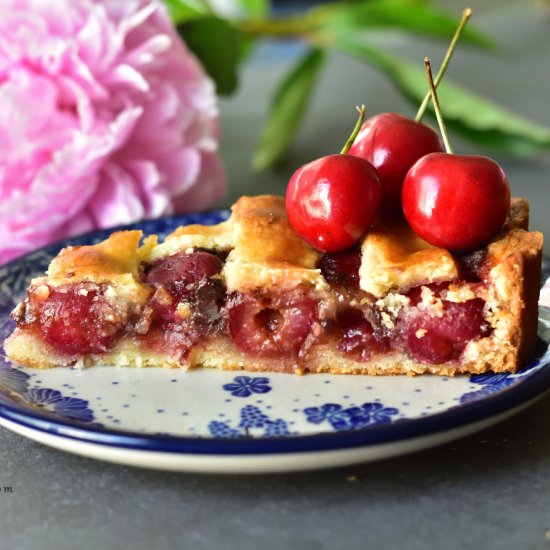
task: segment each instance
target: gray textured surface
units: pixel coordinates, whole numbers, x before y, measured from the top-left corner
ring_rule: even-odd
[[[339,470],[280,476],[233,477],[172,474],[121,467],[64,454],[0,429],[0,487],[13,486],[13,494],[0,492],[0,548],[19,550],[50,548],[63,549],[134,548],[254,549],[397,548],[416,549],[433,548],[536,549],[550,547],[550,396],[524,412],[494,428],[458,442],[410,456]],[[381,77],[356,62],[334,56],[289,162],[277,172],[258,176],[249,172],[248,161],[268,100],[267,93],[285,68],[280,56],[267,47],[245,74],[241,94],[223,102],[224,153],[230,176],[231,192],[226,204],[242,193],[282,192],[289,175],[297,165],[323,154],[337,150],[349,131],[355,103],[366,102],[371,113],[395,110],[412,112]],[[535,11],[532,2],[518,4],[480,16],[476,22],[506,43],[512,53],[499,59],[464,50],[454,61],[449,74],[531,118],[550,124],[548,101],[550,86],[550,12]],[[528,197],[533,205],[533,225],[550,234],[548,177],[550,162],[549,154],[530,161],[500,160],[508,172],[515,193]],[[388,46],[420,61],[427,52],[437,59],[438,44],[393,38],[385,38]]]
[[[13,485],[13,494],[0,494],[0,547],[13,550],[45,548],[91,550],[102,548],[131,549],[172,548],[262,550],[281,548],[310,549],[358,548],[455,549],[539,549],[550,545],[545,534],[550,528],[550,422],[549,418],[550,398],[546,398],[525,412],[496,427],[469,438],[425,452],[373,464],[330,471],[274,476],[208,476],[164,473],[122,467],[68,455],[36,444],[4,430],[0,431],[0,485]]]

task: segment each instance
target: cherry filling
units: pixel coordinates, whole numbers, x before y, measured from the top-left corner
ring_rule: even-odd
[[[282,298],[263,300],[252,296],[236,295],[228,302],[229,332],[231,337],[238,347],[249,354],[261,357],[280,358],[278,357],[297,355],[302,348],[314,325],[318,318],[318,311],[317,304],[314,300],[301,296],[289,301]]]
[[[148,328],[147,341],[158,347],[168,346],[184,352],[197,342],[220,330],[222,320],[221,311],[225,297],[225,290],[220,280],[214,277],[221,272],[223,264],[218,256],[204,251],[197,251],[189,253],[180,253],[160,259],[145,270],[144,281],[153,287],[155,291],[146,308],[150,312],[151,320],[157,324]]]
[[[145,282],[156,288],[163,288],[178,300],[193,298],[196,293],[197,284],[203,280],[211,277],[221,272],[223,265],[221,260],[216,256],[210,253],[202,251],[197,251],[190,253],[180,253],[160,259],[147,268],[145,275]]]
[[[224,297],[224,290],[220,280],[210,279],[221,272],[223,265],[222,261],[215,255],[204,251],[198,251],[190,253],[180,253],[159,260],[147,268],[145,275],[145,282],[156,289],[155,293],[151,302],[155,318],[165,324],[177,324],[192,317],[194,321],[218,319],[220,315],[219,311]],[[193,308],[185,307],[185,303]]]
[[[449,283],[434,283],[413,288],[406,294],[410,302],[399,314],[392,329],[383,326],[381,319],[383,311],[373,304],[367,315],[357,309],[348,307],[351,300],[369,302],[369,296],[358,289],[360,258],[359,250],[335,254],[325,255],[320,262],[321,271],[327,281],[340,293],[343,286],[347,290],[336,319],[336,326],[339,339],[338,349],[358,361],[367,361],[377,354],[385,353],[393,348],[406,350],[408,354],[416,359],[435,364],[456,360],[470,341],[489,335],[491,328],[485,320],[484,301],[478,298],[457,302],[441,299],[442,293],[449,289]],[[483,253],[461,256],[459,265],[464,279],[473,283],[468,287],[474,289],[482,278]],[[423,292],[431,293],[435,304],[427,305],[422,303]]]
[[[435,364],[456,360],[470,341],[490,334],[491,329],[485,318],[485,302],[472,293],[482,282],[434,283],[414,288],[407,293],[408,304],[397,309],[379,304],[395,302],[376,299],[359,289],[360,252],[356,250],[324,256],[320,263],[321,272],[335,290],[337,309],[336,316],[323,320],[333,306],[325,307],[303,289],[272,295],[227,294],[219,276],[224,264],[218,255],[202,250],[162,258],[146,268],[143,279],[153,290],[147,304],[138,310],[129,308],[103,285],[81,284],[56,288],[43,285],[31,288],[24,308],[20,308],[15,317],[18,325],[28,325],[41,332],[43,339],[58,352],[69,356],[103,353],[111,349],[122,334],[138,336],[147,346],[184,355],[199,341],[217,334],[227,334],[242,351],[252,356],[279,359],[304,357],[322,333],[326,324],[330,335],[337,334],[339,350],[356,361],[364,362],[394,349],[404,351],[416,359]],[[469,279],[479,278],[478,260],[464,260],[464,274],[469,269]],[[456,298],[466,300],[454,302],[451,290]]]
[[[458,358],[469,341],[489,335],[490,329],[484,318],[484,301],[480,299],[475,299],[460,303],[456,303],[442,300],[442,308],[441,315],[434,315],[418,309],[410,312],[408,317],[401,326],[403,337],[410,354],[417,359],[431,363],[442,363]]]
[[[339,350],[351,356],[358,361],[367,361],[377,354],[387,352],[390,348],[390,343],[388,339],[381,335],[375,332],[373,325],[366,319],[362,311],[354,308],[349,308],[339,313],[337,319],[337,325],[340,336],[340,341],[338,347]]]
[[[488,266],[487,259],[488,249],[486,248],[480,250],[464,254],[455,254],[454,257],[459,269],[461,279],[470,282],[479,282],[485,279],[488,274],[489,267]]]
[[[321,273],[328,283],[334,286],[344,285],[355,288],[359,288],[359,269],[361,261],[360,250],[353,250],[331,254],[325,254],[322,258],[320,264]]]
[[[123,322],[121,317],[98,290],[87,290],[82,287],[76,287],[60,290],[50,289],[48,297],[39,303],[38,310],[39,329],[45,341],[60,353],[71,355],[95,353],[101,353],[109,350],[112,346]]]

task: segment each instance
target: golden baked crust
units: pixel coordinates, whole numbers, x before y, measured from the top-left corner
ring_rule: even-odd
[[[295,233],[287,219],[284,199],[278,196],[264,195],[255,197],[242,197],[232,206],[232,215],[229,220],[218,225],[207,227],[195,225],[179,228],[167,237],[166,241],[152,251],[151,258],[156,259],[192,248],[207,248],[224,251],[230,251],[222,274],[229,292],[239,291],[248,292],[259,289],[269,291],[273,289],[289,289],[302,284],[322,290],[328,288],[317,266],[320,254],[306,243]]]
[[[500,233],[495,240],[498,240],[500,236],[504,234],[512,228],[528,230],[529,222],[529,205],[526,199],[516,197],[511,199],[510,213]]]
[[[271,196],[242,197],[234,206],[232,218],[215,226],[190,226],[179,228],[161,244],[156,244],[156,236],[146,239],[140,248],[141,231],[114,232],[106,241],[93,246],[66,248],[52,261],[47,276],[33,280],[31,286],[60,286],[83,282],[109,285],[120,299],[143,305],[151,293],[151,288],[141,282],[142,264],[182,251],[200,247],[228,252],[221,277],[229,292],[287,292],[297,287],[306,288],[319,300],[334,299],[331,290],[318,269],[320,254],[305,243],[292,229],[286,217],[283,198]],[[489,305],[492,335],[469,342],[458,363],[435,365],[417,361],[398,351],[376,356],[368,362],[358,362],[338,351],[336,343],[324,340],[299,361],[250,357],[243,353],[227,337],[218,337],[192,347],[184,367],[202,366],[231,369],[377,374],[413,374],[430,373],[450,375],[460,373],[513,372],[532,357],[536,338],[542,235],[537,232],[528,232],[528,204],[522,199],[513,199],[509,218],[500,233],[485,249],[477,252],[478,269],[486,274],[485,283],[475,291]],[[361,285],[384,310],[390,324],[392,312],[408,301],[398,292],[434,281],[454,281],[460,277],[456,259],[447,251],[433,247],[421,240],[404,224],[381,222],[365,239],[362,246]],[[130,337],[123,337],[111,351],[100,356],[89,355],[78,360],[83,365],[106,363],[129,366],[181,367],[180,358],[164,350],[151,351]],[[57,354],[34,332],[21,327],[5,343],[6,352],[14,360],[30,366],[44,368],[74,364],[75,360]],[[460,295],[460,290],[451,290],[456,301],[471,299]]]
[[[360,286],[362,290],[379,298],[385,295],[391,290],[406,290],[419,284],[454,280],[459,278],[458,267],[452,255],[449,251],[432,246],[418,236],[404,220],[383,219],[364,238],[361,249]]]
[[[320,290],[326,290],[326,283],[316,268],[321,255],[304,242],[291,228],[286,215],[284,199],[278,196],[241,197],[232,208],[232,215],[228,221],[214,226],[203,226],[193,225],[179,228],[167,237],[166,241],[152,249],[151,258],[155,259],[194,247],[231,251],[222,274],[230,291],[249,291],[256,289],[288,288],[304,283],[314,286]],[[459,275],[457,263],[450,251],[432,246],[418,236],[404,220],[384,218],[365,237],[361,247],[360,288],[373,296],[382,297],[390,291],[401,291],[421,284],[458,279]],[[528,229],[528,204],[523,198],[513,198],[510,214],[501,235],[514,228]]]
[[[150,293],[150,289],[139,281],[141,276],[140,270],[142,262],[147,261],[151,252],[158,240],[155,235],[146,238],[142,246],[138,246],[142,237],[142,231],[121,231],[113,233],[105,240],[95,245],[83,246],[70,246],[63,249],[52,261],[49,266],[46,277],[40,277],[33,280],[30,286],[39,286],[46,283],[51,287],[57,287],[84,282],[98,284],[108,284],[127,299],[140,303],[144,303]]]
[[[63,249],[51,262],[47,272],[49,283],[54,285],[85,281],[89,281],[97,283],[116,280],[121,276],[126,277],[129,273],[136,280],[139,276],[140,263],[148,258],[148,254],[156,242],[156,237],[149,237],[144,247],[138,248],[142,235],[142,231],[120,231],[112,234],[105,240],[95,245],[83,246],[70,246]]]
[[[229,292],[238,291],[248,292],[258,289],[270,290],[275,289],[289,289],[301,284],[311,285],[320,290],[328,288],[317,266],[321,255],[308,245],[293,230],[286,216],[285,204],[283,197],[269,196],[243,197],[237,201],[233,208],[232,223],[233,238],[232,247],[222,274]]]
[[[202,248],[220,251],[226,251],[230,249],[232,245],[232,221],[230,220],[212,226],[196,225],[182,226],[177,229],[166,238],[165,241],[154,248],[151,253],[150,259],[154,261],[163,257],[171,255],[181,251],[194,248]]]
[[[250,263],[262,264],[279,268],[292,268],[315,269],[320,257],[319,253],[302,240],[292,228],[287,218],[284,197],[266,195],[257,197],[241,197],[232,208],[232,218],[234,229],[233,249],[237,256],[235,260]]]
[[[360,285],[361,289],[377,297],[382,297],[390,291],[403,291],[421,284],[459,279],[459,268],[455,259],[449,251],[431,245],[418,236],[403,219],[382,218],[365,237],[361,247],[362,255],[360,271]],[[529,213],[527,200],[513,197],[509,216],[505,225],[495,240],[498,241],[506,236],[510,230],[514,228],[527,230]]]
[[[532,357],[536,343],[538,319],[538,300],[540,284],[541,260],[543,241],[542,233],[513,228],[488,246],[486,267],[489,271],[489,278],[487,302],[494,312],[495,337],[499,344],[499,351],[480,350],[480,355],[485,351],[485,357],[492,362],[494,371],[514,370],[519,365],[523,365]]]

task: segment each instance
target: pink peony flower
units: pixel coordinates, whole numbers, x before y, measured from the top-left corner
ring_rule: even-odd
[[[214,85],[177,35],[165,9],[157,0],[0,0],[0,212],[0,263],[57,239],[96,228],[103,228],[173,213],[205,208],[221,197],[225,188],[224,172],[217,154],[218,122]]]

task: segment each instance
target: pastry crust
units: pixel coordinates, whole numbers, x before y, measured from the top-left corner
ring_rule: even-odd
[[[406,290],[421,283],[428,283],[455,280],[459,278],[458,267],[450,251],[435,247],[420,238],[404,220],[383,219],[364,238],[361,249],[360,285],[361,289],[379,298],[385,295],[392,290]]]
[[[54,286],[84,281],[99,283],[108,282],[114,283],[121,278],[127,279],[130,275],[135,281],[139,280],[141,262],[148,260],[149,255],[157,241],[156,236],[148,237],[143,245],[139,246],[142,235],[141,231],[116,231],[105,240],[95,245],[87,246],[72,246],[64,248],[51,262],[47,272],[48,278],[48,283]]]
[[[267,291],[289,289],[302,284],[314,286],[319,290],[328,289],[326,282],[316,267],[321,255],[301,239],[291,227],[286,215],[284,198],[274,196],[261,196],[259,197],[241,197],[233,207],[233,246],[222,272],[229,292],[237,291],[248,292],[260,289]]]
[[[209,227],[195,225],[179,228],[167,237],[166,241],[152,251],[151,258],[156,259],[192,248],[206,248],[229,252],[222,274],[229,292],[250,292],[260,289],[268,292],[274,289],[290,289],[302,284],[324,290],[329,289],[317,266],[321,255],[306,243],[295,233],[287,219],[284,198],[277,196],[265,195],[254,197],[242,197],[232,206],[232,215],[228,221]]]
[[[489,292],[487,303],[495,313],[495,337],[500,348],[498,351],[492,350],[484,355],[493,365],[493,370],[498,371],[516,370],[517,365],[523,365],[532,357],[536,342],[538,319],[538,299],[540,284],[541,261],[543,238],[540,232],[527,232],[522,229],[513,228],[505,233],[488,247],[487,264],[489,271]],[[478,357],[482,357],[484,352],[489,350],[479,349]]]
[[[179,356],[166,350],[154,351],[143,346],[138,339],[124,335],[112,350],[100,356],[89,355],[78,359],[77,364],[90,365],[99,363],[130,366],[194,367],[198,366],[259,371],[310,372],[377,374],[416,374],[429,373],[451,375],[459,373],[514,372],[532,357],[536,340],[542,237],[539,232],[528,232],[528,205],[524,199],[513,199],[509,218],[500,233],[485,249],[475,253],[479,270],[486,273],[485,284],[475,291],[487,303],[488,319],[493,328],[492,335],[469,342],[458,363],[434,365],[412,359],[400,351],[377,355],[369,361],[359,362],[338,351],[336,342],[326,339],[313,346],[307,355],[297,358],[269,359],[252,357],[242,352],[225,336],[210,338],[192,347],[183,366]],[[121,299],[143,306],[153,290],[142,282],[143,263],[153,262],[162,257],[195,248],[207,248],[228,253],[220,276],[229,293],[284,293],[300,288],[318,300],[328,303],[335,300],[334,293],[317,268],[321,255],[304,242],[292,229],[286,216],[283,198],[271,196],[242,197],[234,206],[232,218],[215,226],[190,226],[179,228],[161,244],[156,244],[156,236],[148,237],[140,247],[141,231],[116,232],[99,245],[66,248],[52,261],[47,276],[32,280],[31,288],[45,285],[57,287],[83,282],[106,285]],[[421,240],[405,224],[381,223],[365,239],[362,247],[361,286],[382,310],[383,321],[391,328],[392,318],[409,300],[399,292],[434,281],[453,281],[459,278],[457,259],[447,251],[433,247]],[[43,368],[75,364],[75,359],[58,354],[42,341],[38,332],[21,325],[5,343],[6,354],[14,360],[29,366]],[[459,302],[471,299],[472,289],[450,288],[447,299]]]
[[[95,245],[85,246],[72,246],[64,248],[52,261],[49,266],[46,277],[40,277],[31,281],[31,285],[36,287],[46,284],[51,287],[60,287],[84,282],[98,284],[107,284],[126,299],[131,300],[139,304],[144,304],[150,294],[150,288],[140,282],[142,262],[149,260],[150,254],[157,242],[157,237],[153,235],[146,238],[141,247],[139,243],[143,235],[141,231],[121,231],[113,233],[105,240]]]

